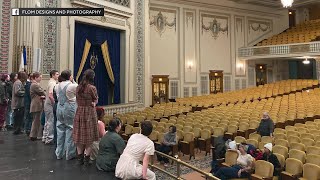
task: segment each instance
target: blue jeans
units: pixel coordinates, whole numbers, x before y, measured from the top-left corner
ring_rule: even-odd
[[[57,109],[57,123],[56,127],[57,131],[57,145],[55,153],[56,153],[57,159],[62,159],[64,155],[65,153],[66,155],[66,159],[69,160],[75,157],[76,157],[76,147],[73,141],[72,135],[73,129],[73,122],[75,115],[76,107],[77,107],[75,103],[73,104],[65,103],[63,107],[58,104]]]
[[[225,180],[235,178],[245,178],[249,177],[249,174],[246,172],[242,172],[240,177],[238,177],[238,173],[241,168],[239,165],[234,165],[230,167],[223,167],[218,170],[214,175],[222,180]]]
[[[57,145],[57,127],[56,129],[57,121],[57,117],[56,113],[57,107],[57,101],[53,107],[54,121],[54,142],[56,147]]]
[[[8,102],[7,114],[6,121],[6,125],[11,125],[12,126],[14,122],[13,121],[13,115],[12,117],[13,113],[13,112],[11,108],[11,101]]]

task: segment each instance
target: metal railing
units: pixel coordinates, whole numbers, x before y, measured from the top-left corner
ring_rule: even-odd
[[[153,171],[155,169],[169,176],[174,179],[178,180],[182,180],[183,179],[181,176],[181,166],[184,166],[189,168],[203,175],[204,175],[205,178],[211,180],[220,180],[220,179],[214,176],[210,173],[208,173],[199,169],[198,168],[191,165],[183,161],[178,158],[175,158],[173,157],[158,151],[155,151],[155,154],[157,154],[175,162],[176,166],[176,175],[173,174],[159,167],[154,165],[154,160],[155,159],[151,158],[151,162],[150,166]]]

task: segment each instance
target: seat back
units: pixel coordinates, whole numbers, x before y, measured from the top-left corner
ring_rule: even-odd
[[[319,180],[320,178],[320,167],[314,164],[307,163],[303,165],[303,178],[307,179],[308,180]]]
[[[255,173],[253,173],[259,176],[264,178],[268,178],[273,177],[274,167],[272,163],[262,160],[259,160],[255,162]]]
[[[273,141],[272,137],[268,136],[265,136],[261,137],[261,142],[268,143],[273,143]]]
[[[224,135],[224,129],[219,127],[215,127],[213,130],[213,135],[217,137],[217,136],[221,136]]]
[[[125,132],[124,133],[128,135],[132,134],[133,132],[133,126],[129,125],[126,125],[125,128]]]
[[[306,163],[310,163],[313,164],[320,166],[320,155],[311,154],[307,154],[306,159]]]
[[[301,143],[293,142],[294,143],[290,143],[290,149],[295,149],[303,151],[305,151],[305,145]]]
[[[183,140],[184,134],[185,133],[181,130],[177,130],[177,134],[179,142],[181,140]]]
[[[297,136],[296,136],[290,135],[292,136],[287,136],[287,138],[290,144],[291,143],[296,142],[296,143],[300,143],[301,142],[299,137]]]
[[[210,136],[211,134],[209,130],[202,130],[201,133],[201,138],[204,139],[210,139]]]
[[[228,150],[225,155],[225,163],[231,166],[236,164],[237,163],[238,153],[238,152],[232,150]]]
[[[286,130],[284,129],[279,128],[275,128],[274,131],[274,133],[279,133],[286,134]]]
[[[157,139],[159,143],[162,143],[163,142],[165,133],[158,133],[158,135]]]
[[[306,157],[306,155],[304,151],[297,150],[295,149],[291,149],[289,152],[289,158],[294,158],[299,160],[303,163],[305,163]]]
[[[227,132],[230,133],[236,133],[238,129],[238,127],[234,125],[229,125],[228,128]]]
[[[302,173],[303,167],[303,163],[299,160],[292,158],[287,158],[286,161],[286,166],[285,171],[293,175],[297,175]]]
[[[276,139],[275,141],[275,145],[280,145],[285,147],[289,147],[289,142],[287,140],[283,139]]]
[[[305,145],[306,148],[310,146],[314,146],[315,145],[315,141],[313,139],[307,138],[302,138],[301,141],[301,143]]]
[[[314,139],[314,136],[310,133],[301,133],[300,136],[301,139],[306,138]]]
[[[184,136],[183,141],[187,142],[191,142],[194,141],[194,134],[191,132],[186,132],[188,133],[184,133]]]
[[[259,144],[257,140],[253,139],[247,139],[246,142],[248,144],[250,144],[257,148],[258,148]]]
[[[314,146],[309,146],[309,148],[308,146],[306,150],[307,154],[313,154],[320,155],[320,147]]]
[[[295,136],[300,137],[300,133],[296,131],[287,130],[289,131],[287,131],[287,136]]]
[[[134,127],[133,130],[133,132],[131,133],[135,134],[140,133],[140,129],[141,131],[140,127]]]
[[[259,142],[260,142],[261,136],[262,135],[255,133],[253,133],[249,135],[249,139],[253,139]]]
[[[242,143],[246,142],[246,139],[243,137],[241,136],[237,136],[233,139],[237,142],[235,143]]]
[[[288,156],[288,148],[280,145],[276,145],[272,148],[274,154],[275,153],[283,155],[286,159]]]
[[[281,165],[281,168],[284,168],[285,166],[285,157],[283,155],[276,153],[272,153],[275,155],[276,155],[278,160]]]
[[[273,135],[275,139],[275,140],[280,139],[285,139],[286,140],[287,139],[287,135],[282,133],[274,133]]]
[[[150,135],[149,134],[149,139],[153,141],[157,141],[158,139],[158,133],[160,132],[156,131],[152,131]]]
[[[201,129],[199,128],[193,128],[194,137],[196,138],[200,138],[201,136]]]

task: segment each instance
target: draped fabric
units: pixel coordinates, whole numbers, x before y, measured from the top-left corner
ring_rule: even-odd
[[[76,78],[76,82],[80,83],[79,82],[79,80],[78,82],[80,76],[82,72],[87,59],[88,55],[91,45],[91,43],[86,39],[85,45],[83,51],[82,57],[79,69],[78,70]]]
[[[120,98],[120,31],[100,27],[76,22],[75,26],[74,59],[74,69],[75,77],[80,67],[83,51],[85,45],[86,39],[92,44],[87,57],[81,74],[79,78],[79,82],[81,81],[82,75],[84,71],[90,68],[90,58],[93,53],[98,57],[98,61],[94,70],[96,74],[95,79],[95,84],[94,84],[97,88],[99,99],[98,105],[101,106],[113,104],[119,104],[121,99]],[[102,52],[102,47],[101,47],[104,42],[108,42],[108,47],[110,64],[110,68],[113,72],[114,80],[112,81],[109,76]]]
[[[103,56],[105,65],[106,67],[107,72],[112,83],[114,83],[114,77],[113,72],[110,61],[109,50],[107,43],[107,41],[105,41],[101,46]]]

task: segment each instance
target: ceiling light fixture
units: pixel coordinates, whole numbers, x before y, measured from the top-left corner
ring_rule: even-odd
[[[284,8],[286,8],[291,7],[294,1],[295,0],[281,0],[281,2]]]
[[[306,59],[303,61],[301,62],[306,65],[311,63],[310,62],[308,59]]]

